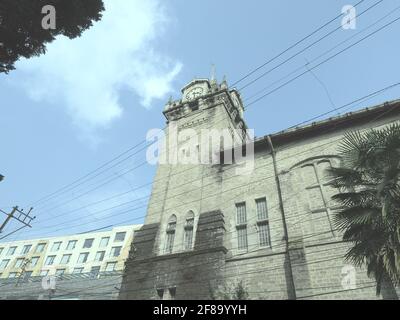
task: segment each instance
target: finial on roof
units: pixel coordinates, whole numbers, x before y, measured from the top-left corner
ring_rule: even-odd
[[[216,69],[215,64],[212,64],[211,67],[210,84],[213,89],[215,89],[217,86],[216,73]]]
[[[227,80],[226,79],[226,75],[223,76],[223,82],[222,80],[221,87],[224,88],[228,88]]]
[[[210,80],[213,81],[211,82],[216,81],[216,69],[215,64],[212,64],[211,67],[211,71]]]

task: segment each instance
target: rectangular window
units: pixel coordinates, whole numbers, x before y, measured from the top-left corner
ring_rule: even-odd
[[[66,270],[67,269],[57,269],[55,274],[56,276],[60,276],[64,274],[65,274]]]
[[[268,218],[267,207],[266,202],[266,198],[261,198],[263,199],[258,199],[256,200],[257,212],[257,219],[260,221],[267,220]]]
[[[48,275],[49,271],[50,270],[41,270],[40,275],[40,276],[44,277]]]
[[[190,250],[192,249],[193,233],[193,228],[189,228],[191,229],[185,229],[185,236],[184,238],[185,250]]]
[[[61,246],[62,242],[57,242],[53,243],[51,250],[53,252],[55,252],[59,250]]]
[[[107,246],[109,242],[109,239],[111,238],[108,237],[105,237],[101,238],[101,239],[99,247],[102,248],[108,247]]]
[[[120,246],[118,247],[112,247],[110,255],[112,257],[118,257],[120,255],[122,247]]]
[[[104,260],[105,252],[106,251],[99,251],[96,253],[95,260],[96,262],[100,262]]]
[[[40,257],[32,257],[31,260],[30,266],[33,267],[35,267],[37,265],[39,258]]]
[[[83,248],[91,248],[93,244],[94,239],[86,239],[84,242]]]
[[[88,258],[89,253],[81,253],[78,258],[78,263],[86,263]]]
[[[246,206],[245,202],[240,203],[236,204],[236,209],[237,225],[239,225],[246,224],[247,220],[246,211]]]
[[[83,273],[84,268],[82,267],[77,267],[79,268],[74,268],[73,270],[73,274],[79,274]]]
[[[71,258],[71,254],[64,254],[61,259],[60,264],[67,264],[69,263]]]
[[[71,250],[75,249],[77,242],[77,240],[70,240],[67,245],[66,251],[67,250]]]
[[[247,245],[247,227],[245,226],[240,226],[242,227],[237,227],[238,241],[238,249],[241,250],[246,250],[248,246]]]
[[[38,253],[42,253],[44,251],[46,244],[44,243],[39,243],[36,248],[36,252]]]
[[[25,271],[23,274],[23,278],[26,279],[30,278],[32,275],[33,271]]]
[[[259,242],[260,246],[270,246],[269,226],[268,224],[269,223],[258,223]]]
[[[246,206],[246,202],[236,203],[236,219],[237,227],[238,247],[239,250],[247,250],[248,245],[247,244],[247,221]]]
[[[108,263],[107,263],[105,271],[108,272],[116,271],[115,270],[117,262],[110,262]]]
[[[8,265],[10,261],[9,259],[4,259],[6,260],[2,260],[0,264],[0,269],[3,270],[6,268],[7,268]]]
[[[166,243],[165,248],[165,253],[172,253],[173,249],[174,240],[175,234],[175,232],[168,232],[167,235]]]
[[[120,242],[124,241],[126,234],[126,232],[120,232],[116,233],[115,237],[114,242]]]
[[[91,273],[93,277],[97,277],[99,275],[100,271],[100,266],[93,266],[91,269],[90,273]]]
[[[21,268],[25,260],[24,258],[18,258],[15,263],[15,266],[13,267],[17,268]]]
[[[54,256],[49,256],[46,258],[45,265],[53,265],[54,263],[54,259],[55,261],[56,256],[52,255]]]
[[[266,247],[270,246],[270,238],[269,227],[268,214],[267,207],[266,198],[256,199],[257,215],[257,225],[259,240],[259,245],[262,247]]]
[[[16,278],[17,277],[17,273],[16,272],[13,272],[9,273],[8,279],[9,278]]]
[[[194,218],[187,218],[184,232],[184,246],[185,250],[192,250],[193,234]]]
[[[22,248],[21,254],[23,255],[27,254],[30,250],[32,246],[33,245],[24,245],[23,250]]]
[[[13,246],[12,248],[11,246],[8,250],[7,254],[8,256],[13,255],[14,255],[15,251],[16,251],[17,247]]]

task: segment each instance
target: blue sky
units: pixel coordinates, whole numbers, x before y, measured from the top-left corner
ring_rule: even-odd
[[[107,0],[104,18],[80,38],[73,40],[60,38],[48,46],[47,55],[19,62],[16,70],[8,75],[0,75],[0,147],[0,171],[6,178],[0,185],[0,208],[7,210],[16,205],[26,208],[37,200],[81,177],[144,139],[148,130],[164,127],[163,107],[170,95],[177,99],[181,88],[194,77],[209,77],[211,64],[215,64],[219,81],[225,75],[230,84],[340,13],[343,6],[356,2],[335,0],[277,1],[213,1]],[[245,113],[248,126],[255,129],[256,137],[278,131],[399,81],[400,23],[399,21],[339,56],[251,106]],[[31,230],[25,230],[11,236],[7,240],[42,237],[86,231],[118,223],[141,223],[146,210],[146,197],[151,191],[150,186],[130,192],[138,186],[151,182],[156,167],[147,165],[123,175],[128,170],[145,161],[145,150],[84,184],[48,201],[38,203],[33,211],[37,218]],[[349,37],[355,36],[348,45],[400,15],[400,9],[394,12],[383,21],[360,35],[355,35],[400,5],[397,0],[385,0],[358,18],[355,30],[340,30],[242,91],[242,97],[246,99]],[[398,87],[350,109],[357,109],[400,97],[400,91]],[[339,26],[340,18],[305,43],[276,61],[275,65],[296,52],[311,42]],[[379,0],[366,0],[357,9],[358,14]],[[123,196],[94,205],[90,204],[126,192]],[[11,231],[18,226],[13,222],[5,231]],[[102,181],[114,180],[101,187]],[[265,71],[274,66],[270,64],[261,71]],[[237,87],[245,85],[244,80]]]

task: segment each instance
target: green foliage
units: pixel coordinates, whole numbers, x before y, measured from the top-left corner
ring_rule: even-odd
[[[242,281],[240,281],[235,284],[228,285],[228,286],[225,284],[221,286],[216,290],[212,289],[211,285],[210,288],[210,298],[213,300],[247,300],[249,295]]]
[[[34,56],[38,56],[46,52],[46,45],[54,40],[56,36],[62,35],[72,39],[81,35],[83,31],[91,27],[94,21],[99,21],[104,7],[102,0],[0,0],[0,43],[0,73],[6,73],[15,69],[14,64],[22,57],[29,58]],[[42,8],[46,5],[51,5],[55,7],[56,11],[56,30],[46,30],[42,28],[42,19],[46,15],[42,14]]]
[[[357,266],[366,265],[368,275],[375,278],[377,283],[377,294],[380,294],[383,279],[388,278],[397,286],[400,282],[400,187],[399,183],[400,171],[400,125],[396,123],[379,130],[370,130],[364,133],[354,132],[346,134],[339,147],[339,151],[342,161],[341,167],[328,169],[328,173],[333,180],[331,184],[339,189],[341,193],[336,195],[332,198],[339,203],[341,207],[334,219],[335,227],[343,232],[343,239],[352,243],[352,247],[346,254],[345,259]]]

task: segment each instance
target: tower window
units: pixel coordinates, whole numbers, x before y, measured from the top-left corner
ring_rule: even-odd
[[[246,206],[245,202],[240,203],[236,204],[236,219],[237,223],[236,227],[237,231],[238,247],[239,250],[247,250],[248,245],[247,238],[247,223]]]
[[[163,300],[164,293],[164,289],[157,289],[157,294],[160,300]]]
[[[191,211],[190,210],[186,217],[186,220],[184,230],[184,249],[187,250],[191,250],[192,248],[193,243],[194,223],[194,213]]]
[[[198,110],[199,109],[199,105],[197,100],[192,102],[191,101],[190,106],[189,104],[191,110],[194,111]]]
[[[176,216],[174,215],[172,216],[171,216],[168,222],[166,233],[166,239],[164,252],[167,253],[172,253],[173,251],[174,242],[176,227]]]

